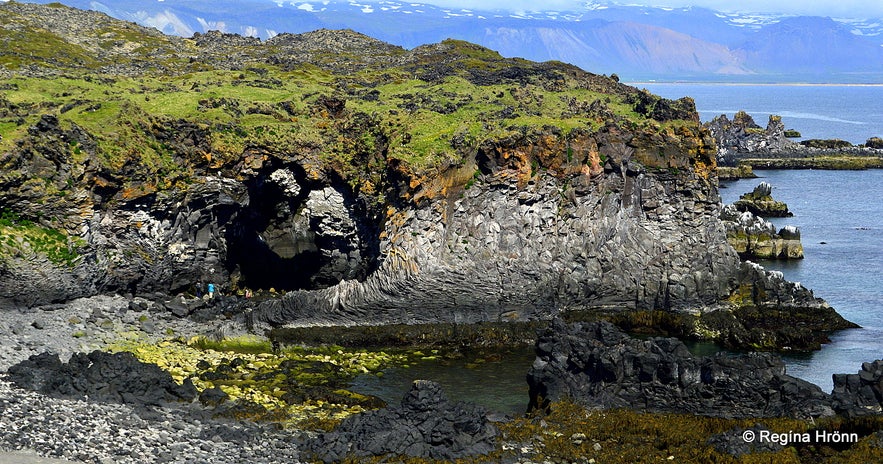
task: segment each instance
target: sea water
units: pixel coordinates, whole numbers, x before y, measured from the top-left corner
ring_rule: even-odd
[[[721,191],[724,202],[732,202],[765,179],[772,184],[775,198],[787,202],[795,217],[771,220],[778,226],[795,225],[801,229],[806,258],[798,261],[765,261],[760,263],[769,269],[782,271],[787,279],[800,282],[830,303],[839,313],[863,328],[840,331],[831,336],[832,341],[819,351],[799,356],[785,356],[788,373],[817,384],[828,393],[832,387],[832,373],[857,373],[862,363],[883,358],[883,170],[857,171],[795,171],[757,171],[764,179],[741,180],[725,184]],[[883,136],[883,86],[821,85],[772,85],[648,83],[635,85],[667,98],[693,97],[703,122],[721,114],[731,116],[741,109],[749,112],[762,127],[771,113],[782,116],[786,127],[799,130],[804,138],[841,139],[857,144],[875,136]],[[481,363],[471,362],[468,357],[454,362],[430,361],[388,371],[384,377],[365,376],[356,380],[354,390],[378,396],[395,405],[401,399],[414,378],[439,381],[451,399],[473,401],[497,412],[516,415],[527,407],[526,374],[533,360],[532,349],[511,351],[494,360]],[[710,354],[708,346],[692,343],[694,354]]]
[[[724,183],[720,192],[724,203],[731,203],[763,181],[771,182],[774,198],[787,203],[794,217],[770,219],[778,227],[793,225],[800,227],[806,257],[802,260],[760,261],[765,268],[782,271],[787,279],[799,282],[832,305],[845,318],[863,327],[832,333],[831,342],[818,351],[802,355],[784,357],[788,373],[816,384],[829,393],[832,388],[832,373],[857,373],[862,363],[883,358],[883,170],[850,171],[777,170],[757,172],[762,179],[746,179]],[[392,404],[398,404],[413,380],[421,379],[438,381],[451,399],[475,402],[493,411],[515,416],[526,411],[528,399],[526,376],[534,358],[532,347],[505,351],[492,358],[468,356],[454,360],[439,359],[417,363],[407,368],[389,368],[382,377],[367,375],[357,378],[352,388],[357,391],[377,396]],[[708,355],[717,350],[712,344],[695,342],[689,344],[695,355]]]
[[[806,139],[841,139],[856,144],[863,144],[871,137],[883,137],[883,85],[846,85],[770,84],[655,83],[631,83],[634,87],[643,88],[662,97],[674,99],[689,96],[693,98],[702,121],[706,122],[723,113],[731,118],[738,111],[743,110],[752,115],[758,125],[765,128],[770,114],[780,115],[787,129],[796,129],[802,136],[794,141]]]
[[[883,358],[883,170],[850,171],[788,170],[756,170],[761,179],[745,179],[722,184],[721,196],[725,203],[731,203],[763,181],[771,183],[773,198],[786,203],[795,216],[787,218],[771,218],[777,229],[787,225],[799,226],[805,255],[803,260],[760,261],[765,268],[782,271],[788,280],[796,281],[813,290],[816,297],[823,298],[843,316],[863,327],[837,332],[831,338],[832,342],[819,351],[802,356],[790,356],[785,358],[788,373],[819,385],[826,393],[831,391],[833,373],[856,373],[863,363]]]

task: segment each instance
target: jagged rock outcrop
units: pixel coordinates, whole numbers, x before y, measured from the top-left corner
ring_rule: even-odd
[[[727,239],[729,243],[743,259],[800,259],[804,257],[803,247],[800,238],[800,232],[798,228],[793,226],[786,226],[776,232],[774,225],[748,211],[740,212],[734,204],[729,204],[722,207],[721,218],[726,229]]]
[[[537,357],[528,375],[532,408],[554,408],[554,402],[563,399],[572,400],[591,408],[631,408],[643,411],[687,413],[733,418],[748,417],[779,417],[816,418],[837,414],[849,417],[883,414],[883,360],[863,363],[858,374],[834,374],[834,390],[828,395],[814,385],[786,374],[784,362],[776,355],[755,353],[737,355],[722,353],[706,357],[693,356],[681,341],[673,338],[638,339],[628,336],[608,322],[566,324],[557,319],[540,335],[536,345]]]
[[[721,115],[704,124],[711,133],[718,147],[717,159],[720,166],[739,168],[742,172],[731,172],[727,174],[744,177],[755,177],[751,172],[751,166],[755,169],[815,168],[828,169],[864,169],[880,166],[883,150],[875,146],[873,138],[869,139],[864,145],[855,146],[843,140],[806,140],[799,142],[789,141],[789,137],[800,137],[798,132],[791,130],[786,130],[780,116],[770,114],[767,127],[763,128],[756,124],[752,117],[744,111],[738,111],[732,121],[725,115]],[[750,164],[740,163],[740,160],[750,160]]]
[[[703,314],[696,324],[696,333],[705,333],[704,337],[717,340],[725,346],[733,348],[760,350],[803,351],[820,349],[822,343],[831,342],[827,335],[830,331],[858,327],[857,325],[846,320],[830,307],[824,300],[815,297],[812,291],[798,283],[786,281],[780,271],[768,271],[758,264],[747,261],[740,264],[739,287],[728,300],[737,307],[731,311],[714,311]]]
[[[809,311],[835,312],[821,302],[786,286],[779,275],[747,282],[737,253],[727,244],[716,180],[714,144],[688,97],[674,102],[562,63],[530,63],[454,39],[406,51],[350,31],[318,31],[306,34],[280,36],[271,44],[213,32],[159,51],[167,59],[152,71],[141,69],[143,81],[136,89],[118,77],[136,69],[96,77],[87,65],[43,60],[33,66],[59,66],[77,83],[69,92],[21,93],[21,102],[3,104],[6,116],[19,128],[0,156],[0,207],[37,226],[1,225],[23,238],[0,244],[0,297],[26,307],[101,292],[140,294],[195,293],[197,283],[212,283],[223,293],[240,288],[288,291],[284,297],[255,303],[249,319],[255,326],[469,322],[549,319],[558,313],[660,311],[690,319],[717,308],[733,316],[744,304],[766,311],[784,301]],[[81,23],[72,28],[85,35],[97,34],[87,15],[59,6],[47,15],[53,24]],[[0,12],[23,24],[39,27],[41,6],[2,5]],[[126,44],[174,43],[123,24],[110,25],[111,33],[124,35]],[[78,41],[64,31],[47,35],[87,57],[102,37]],[[784,292],[766,306],[764,292],[749,300],[742,293],[769,279]],[[115,47],[110,55],[94,52],[94,70],[106,70],[107,60],[132,67]],[[738,332],[730,320],[719,331],[707,320],[705,334]],[[46,75],[25,73],[41,89]],[[51,230],[50,248],[37,228]],[[56,256],[51,266],[43,267],[42,255]],[[174,305],[180,315],[192,308]],[[166,72],[181,63],[180,74]]]
[[[335,287],[315,292],[291,292],[281,300],[264,303],[254,314],[254,320],[272,323],[413,323],[437,321],[469,322],[544,318],[557,311],[586,308],[687,310],[692,307],[715,304],[732,292],[739,259],[725,241],[720,221],[718,197],[713,185],[694,171],[696,161],[678,154],[678,140],[660,140],[672,154],[664,163],[674,163],[679,173],[660,172],[657,150],[637,135],[612,131],[600,136],[569,139],[573,160],[555,157],[568,148],[549,134],[528,134],[479,149],[477,156],[481,176],[459,195],[437,197],[391,216],[382,235],[380,267],[363,282],[345,281]],[[544,163],[555,163],[555,174],[531,175],[532,156],[548,157]],[[595,174],[583,167],[600,157],[608,160]]]
[[[606,322],[566,324],[556,320],[546,332],[540,335],[536,345],[537,357],[528,375],[532,408],[546,408],[552,402],[567,398],[591,408],[632,408],[644,411],[687,413],[730,418],[765,417],[818,417],[834,415],[827,396],[817,386],[785,374],[785,363],[774,355],[757,353],[738,355],[721,353],[708,357],[694,357],[682,342],[673,338],[654,338],[643,340],[630,337]]]
[[[139,406],[159,405],[171,401],[191,401],[197,397],[197,391],[189,378],[182,384],[176,383],[169,373],[154,364],[147,364],[137,360],[133,354],[126,352],[112,354],[100,351],[89,353],[75,353],[67,363],[61,362],[57,354],[44,353],[36,355],[9,368],[6,377],[17,386],[50,395],[71,398],[88,398],[94,401],[124,403]]]
[[[772,198],[772,186],[766,182],[761,182],[753,191],[742,195],[734,204],[737,210],[750,212],[757,216],[766,217],[788,217],[793,216],[784,202],[777,201]]]
[[[718,149],[718,161],[724,166],[735,166],[737,157],[744,153],[761,154],[775,153],[786,150],[793,150],[799,147],[797,143],[790,141],[785,135],[785,128],[780,116],[770,115],[766,129],[760,127],[748,113],[739,110],[734,116],[732,121],[725,115],[717,116],[705,125],[709,130],[716,142]]]
[[[451,460],[489,453],[495,449],[499,430],[487,420],[487,411],[472,404],[449,401],[437,383],[423,380],[416,380],[399,406],[349,416],[332,432],[320,434],[307,442],[307,448],[326,463],[337,462],[348,456],[355,457],[366,457],[393,454],[439,460]]]
[[[833,376],[834,387],[832,393],[833,407],[838,413],[851,417],[870,415],[880,415],[883,411],[883,360],[863,363],[860,371],[856,374],[837,374]]]

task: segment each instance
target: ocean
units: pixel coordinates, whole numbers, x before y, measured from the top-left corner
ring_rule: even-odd
[[[835,373],[856,373],[862,362],[883,359],[883,170],[843,171],[792,170],[788,171],[757,171],[762,178],[725,183],[721,192],[724,203],[733,202],[764,179],[772,185],[774,198],[787,202],[795,217],[771,220],[779,227],[788,224],[800,227],[806,258],[799,261],[770,261],[760,263],[768,268],[782,271],[787,279],[800,282],[830,303],[840,314],[864,328],[833,334],[831,343],[818,352],[802,356],[786,357],[788,373],[818,384],[827,392],[832,388],[831,375]],[[694,99],[702,121],[708,121],[722,113],[732,117],[737,110],[745,110],[764,128],[770,114],[781,115],[786,127],[799,130],[804,138],[841,139],[858,144],[874,136],[883,137],[883,85],[761,85],[674,83],[633,84],[667,98],[690,96]]]
[[[826,393],[831,391],[833,373],[856,373],[863,363],[883,358],[883,170],[850,171],[788,170],[756,171],[761,178],[722,183],[721,197],[725,203],[731,203],[763,181],[773,185],[773,198],[787,203],[794,216],[789,218],[771,218],[777,228],[792,224],[800,228],[805,254],[804,260],[784,261],[760,261],[765,268],[782,271],[788,280],[796,281],[813,290],[815,296],[823,298],[845,318],[862,326],[858,329],[845,330],[834,334],[831,342],[815,353],[785,357],[788,373],[819,385]]]
[[[856,144],[865,143],[869,137],[883,137],[883,85],[851,85],[769,84],[654,83],[629,83],[663,97],[673,99],[689,96],[695,100],[700,119],[705,122],[725,113],[730,119],[739,109],[748,112],[761,127],[766,127],[770,113],[781,116],[786,128],[798,130],[803,137],[794,140],[838,138]]]

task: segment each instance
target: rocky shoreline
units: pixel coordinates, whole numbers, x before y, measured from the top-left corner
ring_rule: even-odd
[[[66,360],[75,354],[104,349],[122,333],[134,331],[150,336],[143,330],[146,322],[157,340],[169,331],[184,336],[202,334],[207,325],[160,312],[130,311],[130,301],[122,297],[99,296],[50,307],[35,312],[4,309],[0,315],[0,434],[0,451],[31,450],[42,456],[86,463],[190,463],[194,462],[231,463],[253,462],[260,463],[297,462],[299,454],[292,435],[281,431],[271,424],[216,419],[198,403],[182,403],[166,402],[150,405],[134,403],[100,402],[93,398],[67,398],[50,396],[17,386],[8,379],[9,368],[41,353],[52,353]]]
[[[604,322],[566,325],[556,320],[537,340],[537,359],[528,375],[532,408],[550,408],[554,402],[567,399],[591,408],[609,409],[628,408],[651,412],[671,412],[730,418],[794,417],[807,419],[835,416],[857,417],[883,414],[883,360],[864,364],[858,374],[836,374],[833,393],[825,395],[817,385],[786,375],[784,362],[777,356],[767,353],[721,353],[706,357],[693,356],[679,339],[671,338],[638,339],[627,335],[611,324]]]
[[[715,139],[718,150],[718,161],[721,180],[757,177],[753,170],[774,169],[805,169],[850,170],[875,169],[883,168],[883,145],[880,138],[874,136],[862,145],[854,145],[841,140],[807,140],[799,142],[789,141],[790,132],[786,130],[780,116],[771,115],[765,128],[760,127],[749,114],[742,111],[735,113],[733,121],[723,114],[704,124]]]
[[[84,60],[60,61],[54,53],[3,71],[17,80],[0,91],[0,114],[6,131],[0,144],[0,432],[0,450],[34,450],[44,456],[92,463],[191,462],[284,462],[382,453],[399,453],[417,461],[485,455],[487,462],[631,462],[630,452],[667,460],[713,452],[705,436],[650,444],[639,427],[620,437],[620,424],[660,420],[653,412],[611,411],[596,416],[574,404],[569,418],[532,416],[491,423],[483,410],[445,398],[436,385],[418,382],[398,407],[350,390],[347,381],[357,374],[382,375],[383,366],[408,364],[408,355],[352,348],[375,336],[382,347],[407,345],[408,338],[457,340],[465,350],[484,343],[524,343],[528,332],[561,318],[610,319],[646,334],[661,330],[742,350],[803,351],[819,349],[834,330],[856,327],[810,290],[741,258],[727,240],[719,192],[715,141],[689,98],[671,101],[559,62],[531,63],[454,39],[406,50],[348,30],[279,35],[267,42],[221,33],[199,34],[188,40],[55,4],[46,6],[6,2],[0,12],[18,31],[44,34],[18,43],[53,41]],[[833,408],[873,407],[880,366],[871,363],[860,374],[841,376]],[[818,396],[809,387],[782,377],[773,355],[756,355],[750,366],[799,395]],[[568,338],[556,321],[537,349],[542,356],[550,337]],[[719,435],[744,423],[698,422]],[[673,368],[654,370],[653,359],[641,365],[644,374],[673,376]],[[744,394],[721,383],[703,395]],[[661,420],[656,433],[671,433],[667,420]]]
[[[124,297],[95,297],[53,307],[38,314],[7,310],[0,328],[0,372],[0,452],[31,450],[41,456],[85,463],[201,462],[218,463],[338,462],[346,456],[359,460],[390,453],[430,462],[466,456],[477,462],[543,462],[556,456],[601,456],[616,449],[616,443],[574,431],[560,444],[535,428],[543,415],[490,421],[487,411],[446,399],[436,384],[417,382],[399,406],[352,415],[331,432],[307,433],[269,421],[223,417],[202,401],[151,401],[157,396],[106,395],[113,392],[96,372],[75,381],[75,390],[67,390],[62,376],[40,373],[48,352],[61,353],[64,359],[83,359],[85,351],[103,348],[123,331],[141,331],[145,314],[154,318],[157,336],[173,332],[182,338],[202,334],[208,325],[169,314],[141,313]],[[529,375],[532,401],[539,407],[552,400],[550,423],[555,424],[569,407],[560,402],[563,397],[573,398],[588,408],[579,417],[590,417],[599,406],[616,418],[616,408],[638,409],[631,420],[657,421],[655,414],[665,411],[687,412],[698,416],[749,417],[763,422],[775,417],[813,416],[823,428],[835,413],[851,421],[882,418],[878,382],[883,375],[883,361],[864,364],[858,374],[836,375],[833,394],[825,395],[817,387],[785,375],[781,362],[772,354],[752,354],[742,359],[721,355],[713,359],[693,358],[677,339],[638,339],[627,336],[609,323],[555,323],[543,330],[536,344],[537,358]],[[84,336],[73,337],[71,320],[97,309],[108,317],[85,323]],[[49,379],[56,394],[37,393],[21,386],[21,375],[44,386]],[[720,445],[720,453],[744,453],[738,444]],[[874,441],[873,430],[859,429],[863,443]],[[572,427],[584,420],[574,417],[555,427]],[[616,436],[616,442],[633,440],[630,432]],[[883,447],[871,446],[872,457],[883,453]],[[739,428],[721,433],[721,437],[736,436]],[[585,381],[570,377],[589,374],[595,380]],[[96,369],[105,362],[91,356]],[[858,452],[859,448],[844,448],[837,452]],[[592,389],[592,397],[579,396],[587,389]],[[114,373],[113,361],[103,371]],[[394,431],[395,439],[380,431]],[[773,381],[775,388],[758,384]],[[77,395],[94,390],[88,398]],[[113,388],[128,388],[123,381]],[[762,402],[757,395],[772,395]]]

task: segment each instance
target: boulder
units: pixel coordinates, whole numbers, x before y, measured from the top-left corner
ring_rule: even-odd
[[[628,408],[651,412],[686,413],[727,418],[772,417],[817,417],[834,415],[827,395],[814,385],[786,374],[783,360],[769,353],[754,353],[739,355],[724,353],[700,357],[692,355],[682,342],[674,338],[637,339],[629,336],[607,322],[579,323],[568,325],[557,319],[539,338],[536,345],[537,358],[528,374],[531,408],[552,408],[555,401],[567,398],[591,408]]]
[[[416,380],[403,399],[400,406],[368,412],[346,417],[335,431],[318,435],[307,443],[307,448],[326,463],[336,462],[347,456],[364,457],[392,454],[439,460],[451,460],[489,453],[495,449],[498,429],[487,420],[487,411],[480,407],[466,403],[449,401],[438,384],[430,381]]]

